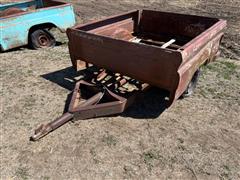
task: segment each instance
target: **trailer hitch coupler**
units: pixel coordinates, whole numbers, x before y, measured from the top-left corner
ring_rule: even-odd
[[[63,125],[71,120],[74,116],[72,113],[68,113],[68,112],[62,115],[62,116],[47,124],[43,124],[38,128],[35,130],[34,135],[30,137],[31,142],[32,141],[36,141],[40,139],[56,129]]]

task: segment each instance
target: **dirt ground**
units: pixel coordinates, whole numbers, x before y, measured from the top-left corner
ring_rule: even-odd
[[[195,94],[189,98],[177,101],[171,108],[164,110],[162,106],[163,101],[161,89],[152,89],[140,100],[121,115],[71,123],[65,125],[38,142],[30,142],[29,137],[39,124],[52,120],[62,114],[65,108],[66,101],[74,85],[74,80],[78,76],[71,67],[67,44],[67,37],[63,34],[54,31],[57,40],[63,43],[54,48],[44,49],[36,51],[24,47],[15,50],[0,54],[1,112],[1,139],[0,150],[1,164],[0,175],[1,179],[212,179],[240,179],[240,60],[239,28],[240,24],[240,2],[236,0],[223,1],[215,0],[210,2],[203,0],[199,1],[187,0],[160,1],[148,0],[124,0],[120,1],[108,0],[84,0],[78,1],[72,0],[79,23],[85,22],[133,9],[146,7],[147,8],[176,12],[206,15],[223,18],[229,20],[229,26],[221,48],[223,52],[222,57],[215,62],[204,68]]]

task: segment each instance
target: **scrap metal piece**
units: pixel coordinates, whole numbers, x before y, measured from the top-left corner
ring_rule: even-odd
[[[139,43],[143,40],[142,39],[135,37],[131,39],[130,42]]]
[[[177,41],[175,39],[171,39],[171,40],[162,45],[161,48],[165,49],[166,48],[175,42]]]

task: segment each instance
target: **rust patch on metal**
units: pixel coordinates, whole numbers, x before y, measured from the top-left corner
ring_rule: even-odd
[[[25,12],[25,11],[19,8],[16,8],[12,7],[14,8],[9,8],[3,11],[0,11],[0,17],[3,17],[16,14],[20,13]]]

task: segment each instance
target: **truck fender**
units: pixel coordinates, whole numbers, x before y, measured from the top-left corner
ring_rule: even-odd
[[[29,38],[31,33],[38,29],[46,29],[57,28],[57,26],[55,24],[51,23],[42,23],[44,24],[39,24],[32,26],[29,30],[28,34],[28,38]]]

